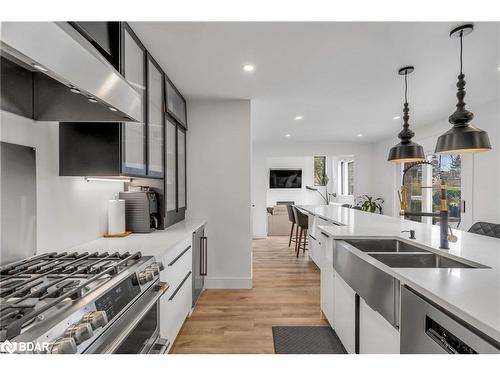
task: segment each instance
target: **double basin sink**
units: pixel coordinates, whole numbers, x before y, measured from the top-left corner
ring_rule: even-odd
[[[475,266],[444,256],[433,253],[411,244],[394,239],[360,239],[356,240],[344,240],[349,244],[361,251],[368,253],[370,256],[392,268],[485,268],[481,266]]]
[[[371,257],[392,268],[488,268],[480,265],[473,265],[431,252],[420,247],[395,239],[355,239],[351,240],[342,240],[334,242],[333,267],[346,283],[376,311],[380,313],[394,327],[399,328],[400,294],[400,283],[398,279],[363,259],[347,248],[349,245],[367,254]]]

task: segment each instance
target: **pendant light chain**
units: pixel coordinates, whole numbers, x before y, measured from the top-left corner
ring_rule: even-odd
[[[461,31],[460,34],[460,75],[464,74],[463,73],[463,31]]]
[[[408,102],[407,97],[408,84],[407,83],[407,70],[405,73],[405,103],[407,103]]]

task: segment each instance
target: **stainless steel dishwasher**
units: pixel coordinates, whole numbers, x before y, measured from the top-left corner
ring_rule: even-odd
[[[401,324],[400,328],[401,338],[401,354],[465,354],[500,353],[500,343],[478,330],[416,292],[405,286],[401,288]]]

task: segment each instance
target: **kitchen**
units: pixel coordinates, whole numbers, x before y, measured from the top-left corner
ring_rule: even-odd
[[[324,353],[317,334],[292,335],[279,328],[324,329],[340,353],[362,354],[500,353],[499,255],[497,174],[499,129],[499,22],[383,23],[237,23],[113,21],[1,22],[1,191],[2,195],[1,330],[2,352],[87,354]],[[435,150],[455,155],[463,148],[473,152],[461,157],[459,182],[439,180],[448,164],[433,164]],[[280,202],[301,212],[300,241],[286,217],[278,217]],[[375,61],[357,76],[353,71],[363,65],[357,55],[367,56],[377,49],[402,55]],[[325,31],[333,39],[310,45],[297,63],[286,63],[294,54],[294,41],[318,40]],[[472,115],[474,111],[474,144],[456,135],[451,141],[443,138],[447,130],[470,126]],[[294,186],[270,185],[283,172],[296,174]],[[380,199],[380,213],[365,208],[359,200],[365,195]],[[488,224],[487,236],[467,231],[477,222]],[[287,340],[302,343],[281,350],[278,332]],[[464,102],[462,68],[467,77],[467,110]],[[316,163],[323,161],[323,174],[317,179]],[[418,179],[408,184],[402,172],[411,167],[408,177]],[[331,111],[330,105],[338,100],[344,107]],[[337,54],[334,67],[324,63]],[[429,92],[436,94],[433,100],[421,99]],[[270,223],[276,224],[276,234],[269,234]],[[354,119],[348,117],[355,108],[359,110]],[[430,190],[415,193],[415,186]],[[380,39],[391,34],[391,43]]]

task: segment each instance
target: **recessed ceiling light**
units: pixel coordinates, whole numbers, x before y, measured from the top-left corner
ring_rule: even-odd
[[[36,64],[33,64],[33,67],[38,70],[43,72],[47,72],[48,70],[44,67],[40,65]]]
[[[250,64],[247,64],[243,66],[243,70],[247,72],[251,72],[254,71],[255,67],[254,66]]]
[[[286,134],[285,137],[291,137],[291,134]]]
[[[299,115],[295,117],[295,120],[302,120],[303,118],[303,116]]]
[[[498,71],[500,71],[500,65],[498,68]]]
[[[88,101],[92,103],[97,103],[98,102],[95,98],[90,97],[89,96]]]
[[[116,112],[117,110],[117,109],[113,107],[109,107],[109,110],[113,112]]]
[[[362,133],[358,133],[357,136],[357,137],[361,137],[364,135]]]
[[[393,120],[397,120],[401,118],[398,114],[397,116],[395,116],[394,115]]]
[[[76,94],[80,94],[81,93],[80,90],[79,90],[75,88],[70,88],[70,91]]]

